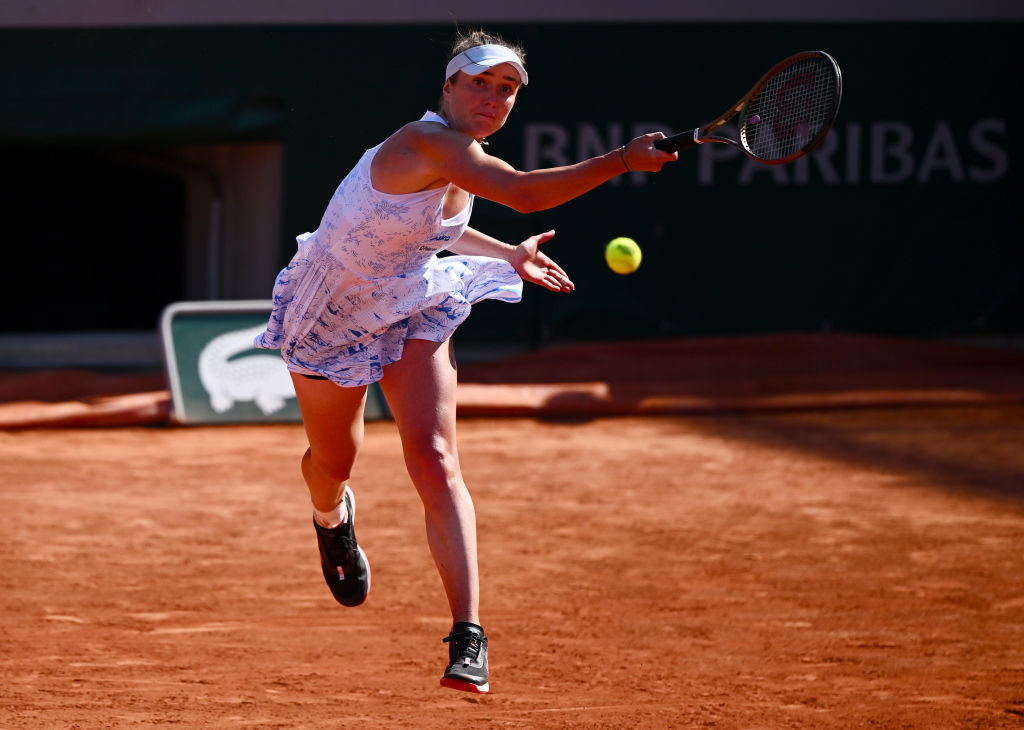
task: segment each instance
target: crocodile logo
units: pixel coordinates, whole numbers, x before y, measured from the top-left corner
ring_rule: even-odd
[[[252,340],[266,327],[257,326],[250,328],[228,332],[213,339],[201,350],[198,359],[198,372],[200,381],[209,396],[211,408],[218,414],[228,411],[239,402],[253,402],[264,415],[270,415],[284,408],[287,399],[296,397],[287,369],[280,357],[273,354],[253,354],[242,357],[233,357],[254,349]]]

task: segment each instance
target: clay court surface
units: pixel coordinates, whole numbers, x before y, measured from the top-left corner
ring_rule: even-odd
[[[441,689],[448,610],[425,542],[421,510],[403,466],[393,422],[371,422],[353,484],[358,500],[358,533],[374,572],[368,604],[349,610],[335,604],[321,578],[306,494],[296,467],[306,444],[300,425],[177,427],[158,422],[87,428],[28,427],[25,412],[57,406],[36,392],[5,406],[19,426],[0,431],[0,508],[4,516],[0,560],[0,728],[915,728],[1011,728],[1024,726],[1024,374],[1019,355],[912,348],[916,358],[879,354],[815,359],[792,344],[786,357],[760,349],[761,361],[700,353],[674,369],[632,368],[647,384],[603,381],[596,367],[566,378],[565,395],[529,416],[497,416],[519,397],[535,408],[543,384],[521,358],[513,370],[466,368],[467,406],[459,425],[463,468],[475,499],[479,521],[484,620],[491,642],[491,695],[475,696]],[[474,385],[496,387],[492,416]]]

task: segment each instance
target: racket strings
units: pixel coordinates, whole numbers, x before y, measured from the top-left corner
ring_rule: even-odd
[[[769,78],[748,102],[741,125],[741,138],[750,153],[761,159],[770,161],[786,159],[817,143],[830,126],[835,113],[839,90],[838,79],[833,65],[828,59],[817,56],[810,56],[791,63]]]

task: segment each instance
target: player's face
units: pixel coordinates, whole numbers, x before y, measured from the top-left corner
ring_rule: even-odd
[[[498,131],[504,124],[515,102],[520,83],[518,72],[509,64],[503,63],[486,70],[479,75],[469,76],[461,72],[444,84],[443,92],[446,103],[446,110],[453,127],[480,140]]]

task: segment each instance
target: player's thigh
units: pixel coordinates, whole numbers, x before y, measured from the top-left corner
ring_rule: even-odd
[[[322,459],[336,458],[345,461],[352,461],[362,442],[364,427],[364,413],[367,386],[351,387],[342,387],[328,380],[311,379],[291,372],[292,379],[311,451]]]
[[[411,339],[405,343],[402,359],[384,368],[384,376],[380,383],[407,452],[411,448],[445,448],[455,452],[455,419],[457,374],[450,340],[439,342]]]

